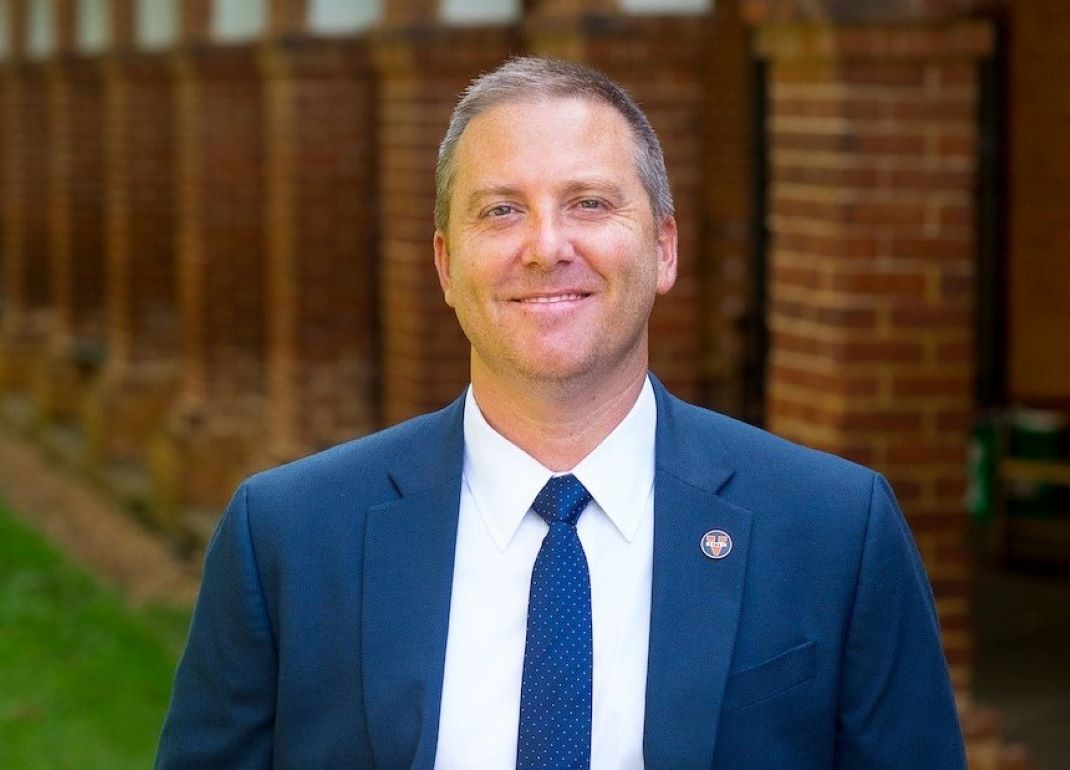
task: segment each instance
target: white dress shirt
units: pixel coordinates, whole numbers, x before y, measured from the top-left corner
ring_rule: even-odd
[[[529,506],[553,473],[495,431],[483,418],[470,387],[465,401],[464,426],[465,453],[436,759],[437,770],[499,770],[515,767],[528,600],[532,567],[548,526]],[[653,391],[648,379],[632,409],[615,430],[571,471],[593,497],[576,526],[590,569],[593,631],[593,698],[591,764],[593,770],[641,769],[651,592],[656,411]]]

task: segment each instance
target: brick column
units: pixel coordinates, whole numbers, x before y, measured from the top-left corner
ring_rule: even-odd
[[[13,57],[10,51],[10,41],[4,41],[9,44],[7,58],[0,59],[0,327],[2,327],[5,311],[7,290],[6,281],[5,257],[7,250],[7,234],[8,222],[7,201],[8,197],[7,188],[11,174],[11,163],[8,158],[11,154],[9,123],[9,103],[8,99],[9,85],[14,79]]]
[[[45,345],[52,318],[49,242],[49,128],[48,81],[46,65],[38,61],[15,60],[7,69],[6,99],[2,109],[6,166],[5,170],[3,283],[5,288],[5,305],[0,328],[0,388],[15,392],[28,393],[39,354]]]
[[[270,461],[286,460],[367,432],[377,427],[375,266],[378,257],[375,158],[375,89],[365,42],[294,38],[270,44],[263,57],[266,92],[267,204],[266,234],[269,314],[268,378]]]
[[[702,205],[703,178],[702,131],[706,39],[710,29],[709,18],[689,16],[629,17],[608,8],[603,0],[591,2],[550,2],[536,9],[526,27],[529,48],[533,53],[585,61],[625,86],[645,110],[662,144],[674,193],[679,229],[679,274],[673,291],[656,303],[651,322],[651,369],[681,398],[699,402],[706,394],[701,349],[700,274],[703,268]]]
[[[182,515],[172,518],[176,510],[205,511],[204,520],[214,519],[241,477],[248,473],[251,453],[263,441],[265,344],[262,93],[256,46],[213,47],[190,42],[176,55],[178,284],[182,363],[180,394],[169,416],[165,434],[152,448],[151,463],[159,510],[164,521],[181,528],[192,527],[201,533],[201,517]],[[205,17],[192,5],[184,10],[186,20]]]
[[[169,54],[135,51],[132,39],[132,0],[113,6],[115,50],[104,63],[104,119],[108,141],[106,183],[108,204],[104,220],[107,246],[106,329],[107,361],[87,400],[83,418],[90,462],[144,460],[151,439],[162,427],[164,416],[174,397],[178,380],[178,361],[175,206],[175,102],[173,69]]]
[[[75,55],[69,48],[49,64],[49,134],[51,138],[49,187],[51,291],[54,319],[47,346],[36,370],[34,388],[39,419],[55,418],[67,423],[79,415],[84,388],[103,362],[104,302],[104,155],[105,149],[100,58]]]
[[[446,28],[423,16],[423,21],[385,27],[374,34],[374,52],[379,78],[378,103],[378,149],[380,186],[379,237],[381,265],[379,279],[382,338],[382,419],[389,424],[449,403],[468,381],[469,349],[452,312],[444,303],[434,270],[432,249],[434,184],[433,173],[438,146],[459,92],[477,75],[498,65],[509,53],[519,50],[516,31],[508,27]],[[430,3],[388,3],[387,18],[406,18]]]

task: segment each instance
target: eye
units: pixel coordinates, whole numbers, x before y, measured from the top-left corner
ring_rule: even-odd
[[[604,202],[598,199],[589,198],[580,200],[578,205],[581,208],[589,210],[597,210],[604,207]]]
[[[511,204],[497,204],[487,208],[484,213],[484,216],[494,218],[499,218],[514,213],[515,209]]]

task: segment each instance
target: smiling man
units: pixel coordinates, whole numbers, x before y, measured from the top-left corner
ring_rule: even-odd
[[[474,82],[458,103],[440,149],[433,260],[446,298],[471,344],[471,385],[454,404],[438,412],[251,478],[238,490],[209,548],[203,585],[160,746],[158,767],[607,768],[963,768],[963,748],[929,585],[913,542],[885,481],[873,472],[676,400],[648,372],[648,321],[655,299],[672,288],[677,269],[676,224],[662,153],[646,117],[620,87],[589,67],[551,60],[515,59]]]

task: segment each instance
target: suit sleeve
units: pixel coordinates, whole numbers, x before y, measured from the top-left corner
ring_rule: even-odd
[[[272,741],[275,706],[277,660],[274,636],[264,601],[250,528],[248,481],[239,488],[224,515],[208,547],[200,593],[193,616],[187,645],[177,670],[170,707],[165,720],[156,759],[157,770],[216,767],[237,768],[269,768],[272,763]]]
[[[945,658],[931,588],[913,539],[885,479],[875,475],[865,538],[845,646],[838,710],[836,767],[847,770],[917,767],[952,770],[966,767],[964,747]]]

